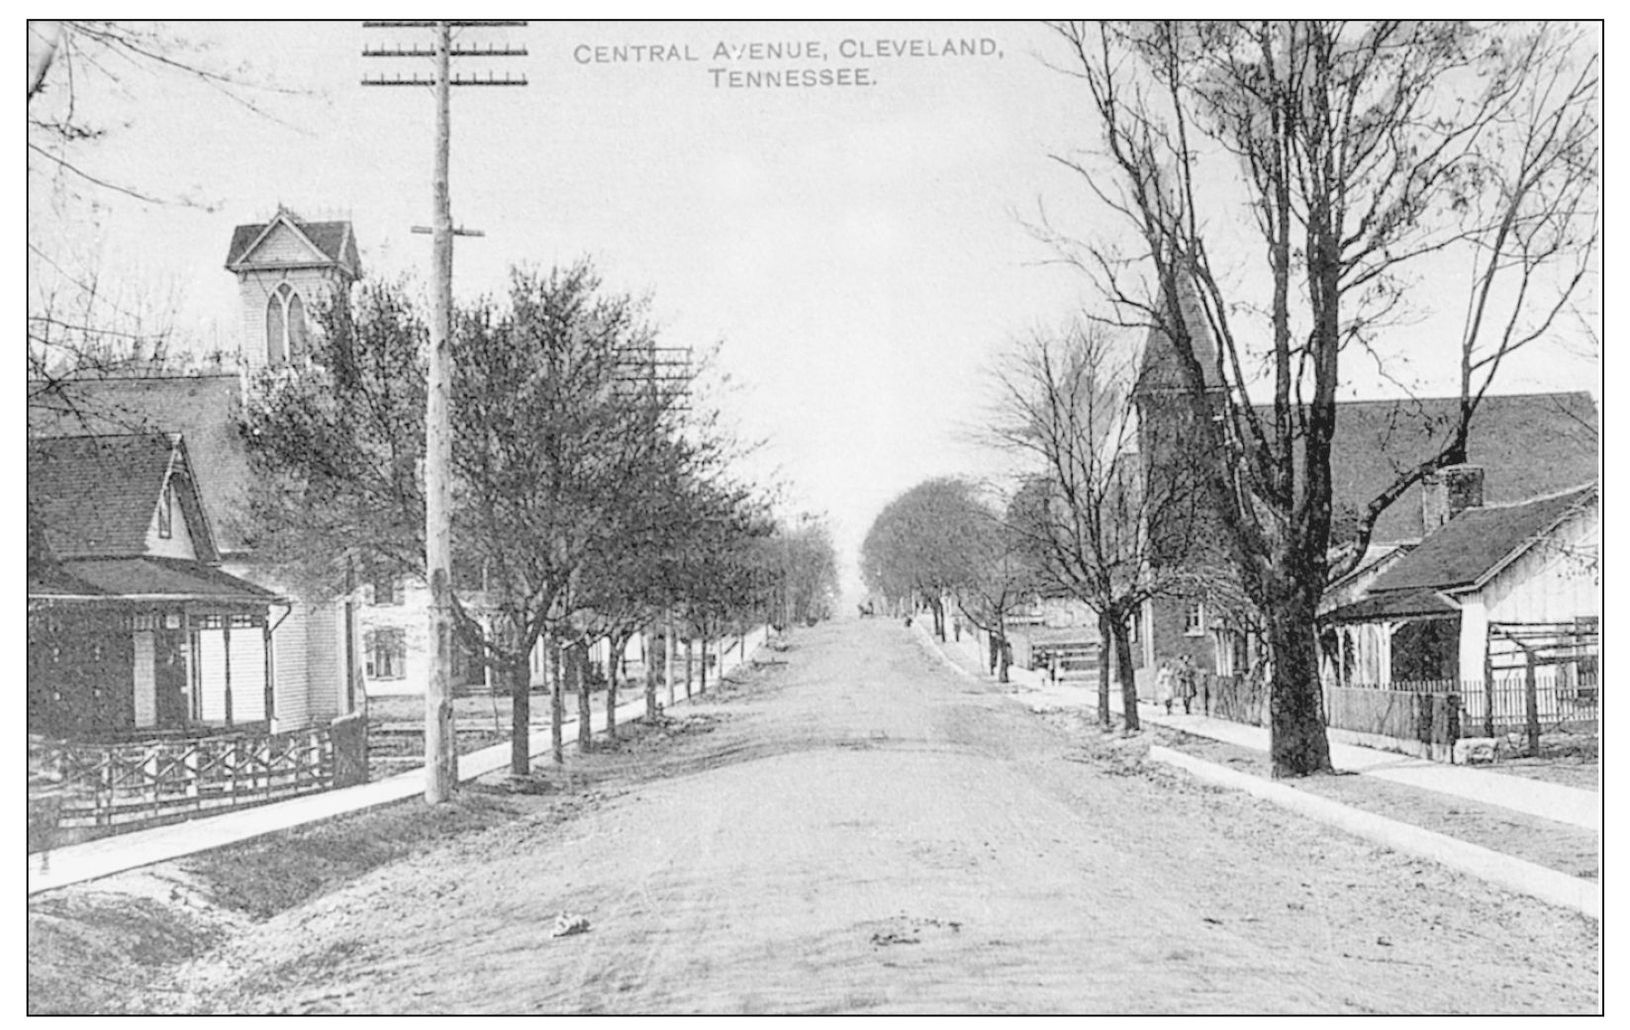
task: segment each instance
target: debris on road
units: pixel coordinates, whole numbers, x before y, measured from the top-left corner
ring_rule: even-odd
[[[553,936],[558,938],[583,933],[589,929],[589,922],[586,917],[562,912],[557,916]]]

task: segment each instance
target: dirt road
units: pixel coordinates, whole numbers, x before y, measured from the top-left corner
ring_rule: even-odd
[[[465,837],[424,857],[384,867],[335,893],[274,917],[184,968],[164,1008],[356,1012],[1297,1012],[1594,1011],[1600,1004],[1596,923],[1377,849],[1238,795],[1211,791],[1125,758],[1127,749],[1031,714],[990,686],[953,673],[897,623],[866,619],[799,631],[781,666],[693,711],[707,727],[666,777],[612,789],[565,821],[527,818]],[[551,933],[562,910],[587,916],[589,932],[557,939]]]

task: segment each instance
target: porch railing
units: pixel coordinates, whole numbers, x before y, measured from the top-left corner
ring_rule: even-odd
[[[127,829],[207,811],[250,805],[328,789],[334,784],[335,750],[330,728],[323,726],[291,733],[219,736],[125,744],[85,744],[57,741],[30,741],[31,792],[50,795],[57,827],[119,827]]]

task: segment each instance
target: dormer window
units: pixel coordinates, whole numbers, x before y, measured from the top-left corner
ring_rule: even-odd
[[[306,323],[303,300],[298,292],[286,282],[280,284],[269,297],[266,312],[266,341],[268,364],[278,367],[286,362],[302,364],[307,356],[308,328]]]
[[[170,483],[166,482],[162,492],[158,512],[158,536],[162,539],[171,539],[173,531],[173,492]]]

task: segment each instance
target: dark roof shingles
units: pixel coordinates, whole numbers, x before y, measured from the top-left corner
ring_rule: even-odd
[[[1515,505],[1469,509],[1454,517],[1383,574],[1371,585],[1371,594],[1428,589],[1441,590],[1464,586],[1475,582],[1508,555],[1549,528],[1571,508],[1587,499],[1597,487],[1592,485]]]
[[[37,513],[51,553],[59,560],[94,555],[139,555],[146,550],[146,540],[175,444],[162,432],[112,436],[82,436],[30,440],[28,452],[28,502]]]
[[[295,225],[326,257],[357,275],[360,271],[350,222],[342,221],[308,222],[293,219]],[[230,269],[245,258],[249,249],[271,223],[260,223],[235,226],[225,265]]]
[[[198,562],[160,557],[90,559],[63,562],[63,568],[68,574],[110,596],[127,596],[132,595],[203,599],[273,601],[278,597],[274,592]]]
[[[241,386],[236,374],[168,377],[83,378],[57,384],[61,403],[29,406],[30,437],[55,437],[99,433],[166,432],[181,433],[218,549],[228,552],[245,551],[242,523],[250,477],[248,455],[237,427]]]
[[[1589,393],[1579,392],[1486,396],[1473,419],[1467,447],[1468,461],[1485,469],[1484,502],[1490,505],[1505,504],[1568,489],[1597,479],[1597,412]],[[1458,398],[1431,398],[1419,400],[1340,402],[1331,460],[1333,506],[1361,510],[1405,470],[1436,454],[1448,437],[1458,413]],[[1411,487],[1378,517],[1372,538],[1379,543],[1421,539],[1421,487]]]

